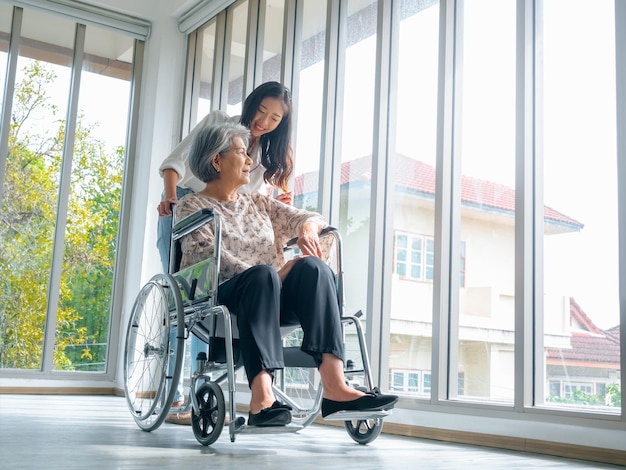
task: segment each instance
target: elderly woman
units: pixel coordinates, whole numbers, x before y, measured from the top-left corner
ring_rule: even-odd
[[[324,391],[321,414],[325,417],[341,410],[375,411],[392,408],[399,397],[372,392],[365,393],[347,385],[344,376],[344,351],[340,315],[332,270],[320,259],[321,251],[318,234],[326,224],[319,214],[298,209],[260,194],[238,194],[238,188],[249,183],[252,160],[247,154],[249,131],[241,125],[227,123],[204,128],[195,138],[189,155],[191,171],[207,185],[202,191],[184,196],[176,207],[176,218],[180,219],[202,208],[210,208],[221,217],[222,237],[218,300],[235,314],[240,335],[240,349],[251,392],[248,424],[258,426],[281,426],[291,422],[290,407],[277,401],[272,390],[273,372],[284,367],[280,323],[300,323],[304,332],[302,350],[311,355],[317,363]],[[210,223],[182,238],[182,268],[212,256],[214,234]],[[293,236],[298,236],[298,244],[304,255],[284,263],[278,247]]]

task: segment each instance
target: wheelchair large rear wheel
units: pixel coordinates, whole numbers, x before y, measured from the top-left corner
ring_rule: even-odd
[[[172,403],[181,374],[184,346],[184,314],[182,300],[178,285],[170,274],[157,274],[142,288],[135,301],[127,329],[124,360],[125,393],[128,406],[135,421],[142,430],[149,431],[157,429],[163,422]]]
[[[364,419],[348,421],[343,422],[348,433],[353,440],[358,443],[364,445],[374,441],[380,434],[382,430],[383,420],[380,418],[374,418],[370,419]]]
[[[225,402],[222,390],[218,384],[214,382],[206,382],[196,391],[196,396],[199,408],[192,413],[192,426],[194,434],[198,442],[205,446],[213,444],[218,438],[222,431],[225,421]]]

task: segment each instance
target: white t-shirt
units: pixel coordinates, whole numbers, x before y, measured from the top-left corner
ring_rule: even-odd
[[[202,119],[184,139],[180,142],[163,162],[159,168],[159,172],[163,177],[163,170],[168,169],[174,169],[180,177],[176,185],[182,188],[190,188],[195,192],[199,192],[205,188],[206,184],[194,176],[189,166],[189,162],[188,155],[194,138],[200,130],[212,125],[228,122],[233,123],[240,123],[240,116],[231,117],[221,110],[217,110],[210,113]],[[239,189],[238,193],[248,193],[259,192],[263,194],[267,194],[267,185],[263,179],[263,175],[266,169],[260,162],[261,155],[259,149],[254,155],[250,155],[253,161],[250,173],[250,182]]]

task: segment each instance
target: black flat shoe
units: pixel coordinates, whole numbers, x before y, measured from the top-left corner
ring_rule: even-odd
[[[323,398],[322,403],[322,417],[327,417],[327,416],[340,411],[378,411],[391,409],[398,400],[398,396],[392,395],[385,395],[381,394],[376,390],[368,392],[363,396],[351,401],[341,402]]]
[[[284,426],[290,423],[292,418],[291,413],[292,408],[288,405],[275,401],[271,407],[265,408],[255,414],[251,413],[249,414],[248,425],[253,426],[265,427],[276,426]]]

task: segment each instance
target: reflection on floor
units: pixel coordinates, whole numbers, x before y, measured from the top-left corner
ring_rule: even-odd
[[[375,441],[365,446],[356,444],[343,428],[313,425],[295,434],[238,435],[235,442],[231,443],[226,429],[212,446],[204,447],[197,442],[190,427],[167,424],[150,433],[142,432],[131,418],[124,398],[110,396],[0,395],[0,468],[7,469],[196,469],[264,468],[298,470],[339,468],[343,470],[396,469],[448,469],[471,468],[492,469],[618,468],[614,466],[573,460],[388,435],[383,432]]]

